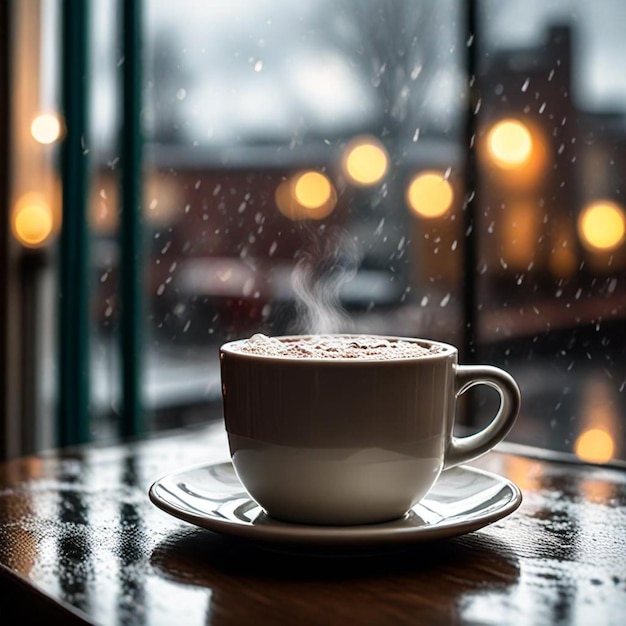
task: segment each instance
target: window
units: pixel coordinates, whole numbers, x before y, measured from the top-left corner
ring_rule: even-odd
[[[217,348],[225,340],[261,332],[274,335],[305,332],[348,331],[431,337],[462,346],[464,359],[501,365],[513,373],[523,389],[523,409],[510,441],[572,453],[584,460],[602,462],[624,458],[624,390],[626,379],[623,340],[626,207],[623,196],[626,149],[626,82],[621,73],[623,8],[619,0],[588,3],[571,0],[534,2],[427,0],[291,3],[262,0],[207,2],[143,2],[142,51],[143,87],[142,270],[143,319],[142,391],[150,431],[221,417]],[[89,186],[91,401],[91,435],[104,440],[115,435],[120,407],[120,76],[126,61],[119,38],[120,6],[100,0],[91,3],[90,31]],[[42,176],[25,178],[13,190],[13,233],[23,255],[45,252],[36,272],[41,313],[36,347],[38,419],[50,424],[55,406],[55,322],[50,320],[59,265],[59,174],[57,117],[38,116],[59,110],[60,3],[44,0],[13,12],[39,16],[42,30],[20,31],[15,46],[25,51],[28,37],[38,37],[42,55],[31,58],[29,76],[39,76],[38,94],[22,92],[19,123],[31,136],[15,135],[15,161],[23,173],[27,162],[41,163]],[[475,395],[466,419],[478,422],[491,413],[492,397]],[[467,353],[468,302],[472,305],[475,353]],[[476,10],[475,32],[468,32],[467,10]]]

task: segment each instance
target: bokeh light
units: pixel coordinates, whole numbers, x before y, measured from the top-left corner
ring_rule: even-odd
[[[336,203],[336,192],[330,180],[323,173],[311,170],[299,173],[288,180],[281,183],[276,190],[275,198],[279,211],[288,218],[294,220],[310,219],[319,220],[325,218],[334,210]]]
[[[445,176],[443,172],[435,171],[425,171],[414,176],[409,185],[406,192],[406,199],[409,206],[415,213],[422,217],[429,218],[433,218],[440,217],[446,214],[452,205],[454,197],[454,192],[452,186]]]
[[[533,141],[531,133],[527,126],[518,120],[510,119],[505,119],[495,124],[489,133],[487,143],[490,155],[495,163],[499,166],[505,169],[509,169],[516,168],[526,163],[530,158],[533,148]]]
[[[587,248],[595,250],[611,250],[617,247],[622,243],[626,230],[626,220],[623,208],[613,202],[601,200],[588,205],[580,214],[578,222],[578,231],[582,242]]]
[[[382,144],[378,140],[368,137],[356,139],[347,146],[344,156],[343,163],[343,169],[345,174],[349,181],[356,185],[363,186],[369,186],[377,184],[383,179],[387,172],[389,164],[389,158],[387,152]]]
[[[332,186],[329,180],[324,174],[314,171],[308,171],[297,176],[294,182],[293,187],[294,199],[304,208],[314,211],[326,205],[330,199],[332,194]]]
[[[59,140],[62,134],[62,125],[57,115],[50,113],[42,113],[35,117],[31,124],[31,134],[36,141],[42,144],[51,144]]]
[[[53,213],[49,205],[41,195],[34,193],[28,193],[18,200],[12,215],[12,228],[14,236],[23,246],[35,248],[45,244],[50,237],[53,231],[54,225]]]
[[[577,457],[584,461],[594,463],[605,463],[609,461],[613,458],[615,446],[613,438],[610,433],[600,428],[592,428],[582,432],[575,441],[574,450]]]

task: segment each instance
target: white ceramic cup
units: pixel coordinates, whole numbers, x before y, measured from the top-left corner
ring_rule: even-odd
[[[506,371],[487,365],[457,365],[457,348],[444,343],[421,339],[385,337],[388,341],[402,340],[439,348],[433,355],[385,360],[347,359],[316,359],[258,355],[237,351],[240,340],[224,344],[220,350],[224,418],[233,464],[238,477],[252,498],[272,517],[285,521],[312,524],[345,525],[382,522],[402,517],[428,493],[443,470],[473,460],[491,449],[509,433],[520,409],[520,387]],[[461,438],[453,436],[457,397],[477,383],[493,387],[500,395],[500,408],[491,422],[477,433]]]

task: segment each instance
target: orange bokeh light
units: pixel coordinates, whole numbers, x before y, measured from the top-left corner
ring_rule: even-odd
[[[614,454],[615,445],[612,435],[605,430],[600,428],[591,428],[581,433],[576,440],[574,447],[575,454],[583,461],[594,463],[605,463],[612,459]]]
[[[623,242],[626,231],[626,220],[623,208],[616,203],[604,200],[599,200],[587,206],[580,215],[578,222],[578,230],[582,243],[589,249],[605,251],[615,249]]]
[[[488,148],[494,162],[499,166],[505,169],[510,169],[519,167],[529,160],[533,150],[533,141],[531,133],[526,125],[514,119],[505,119],[495,124],[488,134]]]
[[[26,194],[19,199],[12,213],[11,225],[14,236],[23,246],[34,248],[42,246],[48,241],[54,230],[54,216],[51,208],[44,198],[39,194],[32,192]]]
[[[454,191],[451,184],[445,177],[443,172],[435,171],[424,171],[416,175],[411,181],[406,191],[406,199],[409,206],[417,215],[427,218],[435,218],[440,217],[446,214],[452,205],[454,197]]]
[[[280,212],[290,219],[295,220],[311,219],[320,220],[328,216],[335,208],[337,199],[334,187],[326,175],[320,172],[311,170],[298,173],[287,181],[283,181],[278,187],[275,193],[276,204]]]
[[[368,186],[378,184],[385,176],[389,166],[389,158],[386,150],[382,144],[376,139],[369,137],[355,139],[346,149],[343,162],[343,169],[345,174],[349,181],[356,185],[363,186]]]

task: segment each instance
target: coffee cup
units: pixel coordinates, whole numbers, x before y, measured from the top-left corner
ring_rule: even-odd
[[[442,471],[473,460],[490,450],[510,432],[520,408],[520,390],[512,376],[500,368],[487,365],[458,365],[458,349],[446,343],[423,339],[358,335],[324,335],[316,336],[263,337],[228,342],[220,348],[220,358],[224,419],[233,466],[244,488],[269,516],[285,522],[322,525],[351,525],[384,522],[402,517],[431,490]],[[458,437],[453,434],[459,396],[474,385],[486,385],[497,390],[501,400],[496,414],[487,426],[472,435]]]

